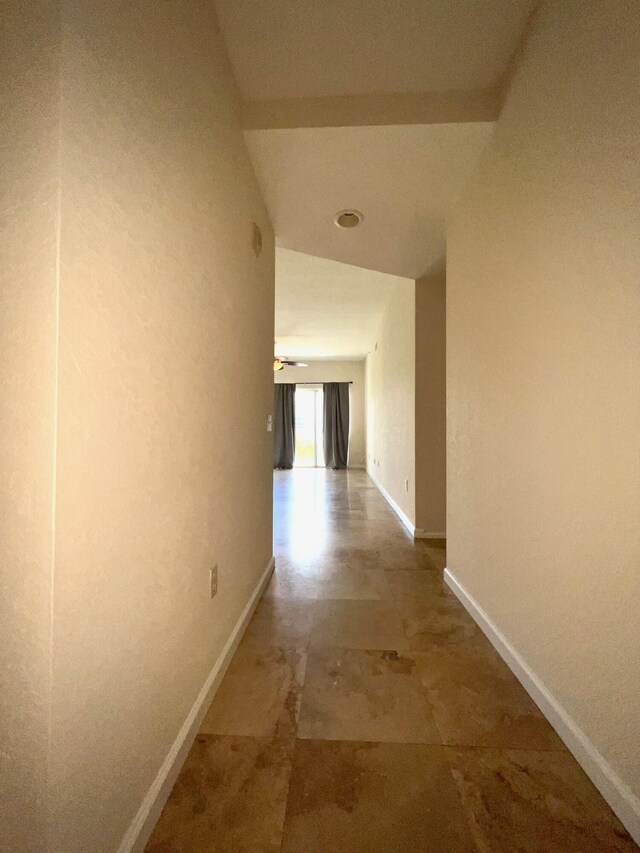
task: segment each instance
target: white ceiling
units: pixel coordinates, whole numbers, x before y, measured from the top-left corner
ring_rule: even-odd
[[[404,279],[281,248],[277,248],[276,255],[276,354],[294,358],[363,358],[371,347],[381,316],[396,285]]]
[[[504,83],[535,0],[216,0],[220,22],[242,99],[246,141],[275,229],[278,252],[276,280],[276,326],[279,355],[317,357],[356,357],[365,355],[394,275],[414,279],[445,267],[445,222],[488,142],[499,110]],[[336,211],[353,207],[364,213],[364,221],[356,230],[340,230],[332,223]]]
[[[444,266],[445,250],[445,220],[488,141],[494,124],[487,122],[378,127],[309,128],[245,131],[245,139],[273,221],[279,246],[399,276],[415,278]],[[364,222],[354,230],[342,230],[333,225],[335,212],[352,207],[364,213]]]
[[[533,4],[532,0],[349,0],[345,2],[319,0],[216,0],[220,22],[241,93],[244,99],[300,98],[352,94],[373,94],[495,87],[506,68]]]

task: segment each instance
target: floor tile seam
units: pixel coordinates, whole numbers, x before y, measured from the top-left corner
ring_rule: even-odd
[[[317,735],[306,737],[297,733],[295,737],[296,741],[307,742],[312,741],[326,743],[366,743],[390,745],[415,746],[427,746],[440,747],[444,745],[439,741],[429,740],[415,740],[381,739],[370,741],[364,740],[361,738],[347,738],[343,737],[339,739],[331,738],[324,738]]]
[[[566,755],[575,760],[569,751],[564,745],[556,748],[523,747],[503,746],[493,746],[466,744],[456,744],[442,743],[443,747],[450,750],[458,750],[481,753],[523,753],[541,755]]]
[[[296,734],[295,740],[296,744],[301,743],[317,742],[323,744],[329,743],[336,744],[350,744],[357,743],[365,745],[405,746],[424,747],[430,747],[436,749],[446,749],[445,745],[441,743],[432,743],[421,741],[412,740],[404,741],[386,741],[362,739],[326,738],[320,738],[316,737],[310,738],[300,737]]]
[[[359,651],[380,653],[393,652],[404,655],[410,655],[417,654],[419,653],[409,650],[400,650],[396,648],[364,648],[360,646],[350,646],[339,643],[327,643],[319,644],[316,642],[316,648],[352,651]]]
[[[400,649],[396,647],[390,648],[373,648],[358,646],[345,646],[347,645],[336,646],[330,643],[326,644],[312,641],[310,643],[310,649],[342,648],[347,650],[373,652],[378,653],[391,652],[395,652],[399,654],[409,654],[414,650],[406,649]]]
[[[266,735],[252,735],[228,733],[198,732],[196,736],[195,740],[210,739],[229,739],[247,741],[257,741],[267,743],[283,743],[288,741],[293,745],[297,737],[297,733],[288,736]]]
[[[392,598],[388,598],[354,597],[356,596],[344,597],[322,596],[315,599],[310,599],[308,600],[325,601],[357,601],[361,602],[366,601],[375,602],[379,601],[388,602],[393,602]]]
[[[286,747],[290,746],[297,737],[297,722],[294,730],[279,734],[276,732],[269,734],[248,734],[245,732],[235,732],[231,731],[219,732],[199,732],[197,737],[202,738],[227,738],[260,741],[271,744],[282,745]]]

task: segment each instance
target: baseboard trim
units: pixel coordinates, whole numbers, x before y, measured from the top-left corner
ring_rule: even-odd
[[[440,532],[429,532],[423,529],[419,528],[415,528],[414,537],[416,539],[446,539],[446,533]]]
[[[222,651],[214,665],[146,795],[137,813],[129,827],[118,849],[118,853],[141,853],[144,848],[159,817],[210,704],[232,658],[274,569],[275,561],[272,557],[253,591],[249,600],[232,631]]]
[[[372,473],[369,469],[366,469],[369,477],[370,477],[382,495],[394,511],[400,520],[410,533],[413,538],[414,536],[416,528],[409,518]]]
[[[636,842],[640,845],[640,800],[618,775],[568,713],[477,602],[457,579],[449,569],[444,570],[445,581],[485,634],[557,732],[560,737]]]

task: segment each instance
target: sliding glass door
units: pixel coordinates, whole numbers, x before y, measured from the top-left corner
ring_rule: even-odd
[[[297,386],[295,402],[295,467],[324,467],[323,434],[323,394],[322,385],[317,386]]]

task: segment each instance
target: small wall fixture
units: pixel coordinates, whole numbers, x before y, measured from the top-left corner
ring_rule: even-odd
[[[341,228],[346,229],[357,227],[364,219],[363,214],[356,210],[352,209],[347,209],[338,212],[334,218],[335,225]]]

